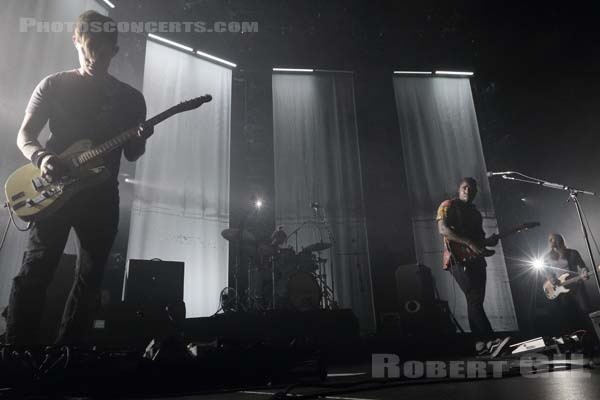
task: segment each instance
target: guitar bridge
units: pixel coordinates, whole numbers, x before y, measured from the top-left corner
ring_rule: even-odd
[[[32,184],[34,189],[39,192],[42,188],[50,184],[49,183],[44,177],[40,176],[33,179],[32,180]]]

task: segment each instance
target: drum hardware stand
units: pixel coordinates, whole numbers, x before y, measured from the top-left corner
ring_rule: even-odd
[[[248,267],[248,285],[246,297],[246,310],[253,310],[262,311],[264,308],[264,302],[259,301],[264,298],[258,295],[255,284],[256,276],[254,275],[258,272],[256,266],[249,262]]]
[[[320,216],[319,210],[324,210],[323,207],[319,207],[318,203],[312,203],[317,205],[317,207],[313,207],[315,218],[315,223],[324,227],[327,232],[332,247],[329,248],[330,258],[329,256],[330,266],[331,287],[325,285],[330,292],[330,301],[336,305],[335,300],[334,264],[333,250],[336,244],[334,239],[333,234],[328,224],[326,219],[325,212],[323,211]],[[319,232],[321,237],[321,242],[323,242],[322,231],[319,228]],[[324,276],[326,277],[326,273]]]
[[[304,221],[293,231],[289,234],[286,240],[289,242],[289,239],[294,235],[296,236],[295,241],[296,241],[295,246],[295,250],[297,253],[299,249],[298,240],[298,233],[305,225],[313,223],[313,221]]]
[[[241,222],[239,232],[238,249],[238,253],[234,273],[234,287],[236,295],[234,308],[236,312],[241,310],[241,305],[239,293],[239,272],[243,256],[244,232],[244,228],[247,220],[251,214],[259,212],[256,208],[252,208],[247,211],[244,215]]]
[[[319,270],[319,273],[314,275],[318,281],[321,288],[321,297],[322,295],[321,301],[322,309],[337,309],[337,305],[333,297],[333,292],[332,288],[327,285],[326,279],[327,275]]]
[[[510,171],[505,172],[488,172],[488,176],[501,176],[502,179],[510,180],[538,185],[559,190],[567,191],[569,194],[568,202],[573,202],[575,205],[584,239],[586,244],[595,278],[598,291],[600,292],[600,277],[598,271],[597,265],[594,259],[589,239],[587,230],[585,226],[582,208],[578,199],[578,195],[581,194],[596,196],[595,192],[577,189],[565,185],[549,182],[522,174],[518,172]],[[513,175],[517,175],[517,177],[511,176]]]

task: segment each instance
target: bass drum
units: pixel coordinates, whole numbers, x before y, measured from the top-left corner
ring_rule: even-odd
[[[309,273],[301,271],[298,271],[291,274],[287,283],[287,294],[290,305],[295,309],[301,311],[305,311],[318,309],[320,305],[321,295],[321,291],[318,283],[315,277]]]

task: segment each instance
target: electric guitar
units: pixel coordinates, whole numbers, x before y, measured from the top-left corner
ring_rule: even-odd
[[[448,251],[447,253],[449,256],[444,258],[444,269],[448,269],[453,263],[468,264],[482,257],[489,257],[495,254],[495,251],[484,247],[482,242],[481,247],[485,248],[481,254],[477,254],[470,249],[467,245],[449,240],[444,239],[445,244]],[[496,235],[501,239],[516,233],[522,232],[536,227],[540,226],[540,222],[528,222]]]
[[[553,300],[560,296],[561,294],[570,292],[572,290],[566,287],[588,279],[589,279],[589,274],[583,269],[579,274],[574,277],[572,273],[568,272],[558,276],[557,280],[560,282],[556,285],[549,279],[544,282],[543,286],[543,290],[546,296],[549,300]],[[566,262],[565,267],[566,269]]]
[[[13,172],[8,178],[5,184],[5,192],[8,205],[14,214],[24,221],[35,221],[50,215],[65,204],[67,200],[84,189],[97,184],[109,178],[110,174],[104,163],[102,158],[105,154],[121,147],[131,139],[137,136],[138,125],[123,132],[117,136],[95,147],[90,140],[81,140],[76,142],[57,157],[63,160],[67,171],[62,177],[51,181],[42,176],[40,170],[30,163]],[[176,114],[198,108],[203,104],[212,100],[212,96],[205,95],[181,103],[168,109],[141,124],[146,128],[152,127]]]

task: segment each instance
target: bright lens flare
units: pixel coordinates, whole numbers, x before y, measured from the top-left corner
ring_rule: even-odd
[[[537,270],[542,269],[544,266],[544,262],[543,260],[539,258],[536,258],[531,261],[531,265]]]
[[[257,209],[261,209],[263,205],[263,201],[261,199],[257,199],[254,204]]]

